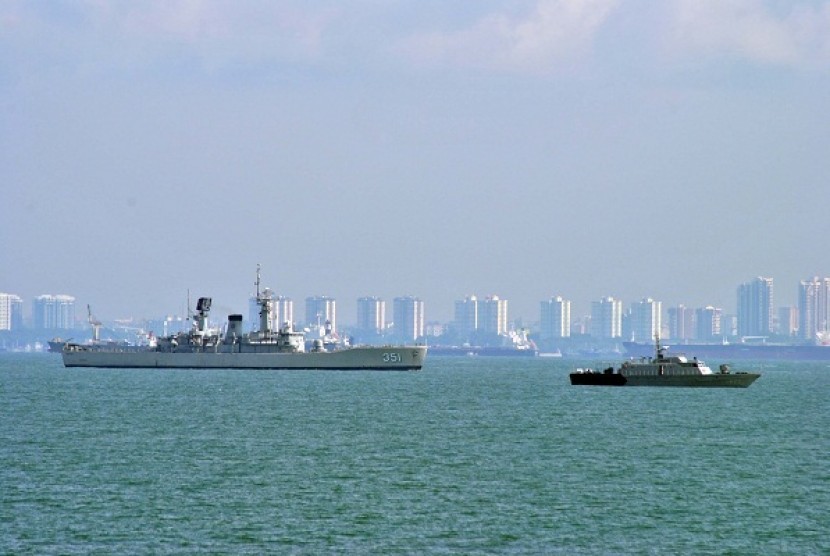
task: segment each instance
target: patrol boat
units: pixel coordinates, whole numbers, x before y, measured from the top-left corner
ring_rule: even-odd
[[[303,333],[293,330],[291,323],[286,323],[277,330],[271,328],[272,299],[260,291],[260,273],[258,267],[256,284],[257,290],[256,300],[259,307],[259,331],[243,334],[242,315],[230,314],[224,334],[207,326],[212,300],[208,297],[199,298],[191,330],[156,339],[147,346],[116,346],[67,343],[62,351],[64,367],[146,368],[299,369],[324,370],[418,370],[422,368],[428,348],[423,345],[387,346],[341,346],[331,349],[321,340],[313,340],[308,347]]]
[[[587,369],[578,369],[570,375],[571,385],[620,386],[656,386],[679,387],[719,387],[746,388],[761,376],[757,373],[739,372],[732,373],[727,365],[721,364],[716,374],[702,361],[695,358],[688,360],[684,355],[666,356],[666,347],[661,346],[659,337],[656,337],[655,357],[626,361],[617,369],[610,367],[602,371]]]

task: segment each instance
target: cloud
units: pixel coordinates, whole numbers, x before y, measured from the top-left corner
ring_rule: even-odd
[[[428,65],[446,65],[534,73],[547,73],[559,66],[580,58],[590,49],[595,35],[618,4],[618,0],[539,0],[531,11],[524,16],[512,17],[503,13],[495,13],[483,17],[468,28],[448,33],[432,33],[419,35],[406,41],[404,48],[415,60]]]
[[[347,68],[349,73],[390,67],[390,61],[405,72],[413,65],[429,68],[476,68],[486,72],[541,75],[586,71],[594,75],[646,75],[690,59],[704,68],[723,59],[745,61],[767,68],[830,69],[830,0],[668,0],[656,3],[645,0],[499,0],[461,5],[436,1],[420,3],[280,0],[145,0],[141,2],[113,2],[106,0],[38,3],[10,0],[0,4],[0,64],[6,77],[58,72],[106,75],[173,75],[244,76],[249,79],[289,75],[284,70]]]
[[[714,56],[725,55],[763,65],[802,67],[827,67],[830,62],[830,2],[810,5],[803,3],[794,5],[788,13],[776,13],[761,0],[677,0],[669,38],[680,50],[697,54],[702,52]]]
[[[42,53],[41,59],[51,58],[71,67],[73,59],[78,64],[126,67],[137,65],[156,66],[177,55],[190,56],[201,61],[207,67],[266,60],[301,62],[317,60],[325,54],[324,39],[336,20],[340,7],[321,4],[311,8],[300,2],[286,1],[275,2],[261,1],[236,2],[229,0],[153,0],[119,3],[102,0],[86,0],[81,2],[57,3],[42,6],[16,2],[0,7],[0,30],[8,30],[0,40],[24,54]]]
[[[324,31],[333,19],[334,9],[314,9],[293,7],[289,2],[252,2],[242,3],[225,0],[167,0],[153,2],[129,3],[116,24],[137,35],[151,36],[156,35],[193,42],[229,39],[236,43],[251,41],[259,42],[267,38],[290,40],[311,52],[317,52]]]

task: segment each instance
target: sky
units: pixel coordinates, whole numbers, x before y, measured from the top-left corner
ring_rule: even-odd
[[[267,0],[5,1],[0,8],[0,290],[29,300],[40,294],[70,294],[104,320],[181,313],[188,295],[213,297],[214,313],[244,312],[261,263],[263,284],[293,299],[299,312],[307,295],[335,296],[339,322],[354,322],[357,297],[415,295],[424,300],[427,320],[451,321],[454,301],[470,294],[508,298],[510,319],[539,320],[539,302],[558,294],[572,301],[574,318],[590,312],[590,302],[609,295],[630,303],[648,296],[668,305],[715,306],[734,312],[737,285],[762,275],[775,278],[775,305],[795,305],[798,281],[830,273],[830,1],[716,0],[483,0],[472,2],[377,0],[299,1]]]

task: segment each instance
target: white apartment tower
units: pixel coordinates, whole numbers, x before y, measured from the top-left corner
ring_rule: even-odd
[[[591,314],[591,335],[596,338],[605,338],[607,339],[620,338],[622,333],[622,301],[609,296],[601,299],[592,303]]]
[[[808,340],[814,340],[817,334],[830,331],[830,278],[820,279],[815,276],[812,280],[800,281],[798,300],[799,336]]]
[[[275,296],[272,302],[272,306],[275,329],[282,328],[287,322],[293,326],[294,320],[294,307],[293,300],[284,296]]]
[[[357,300],[357,328],[362,331],[369,332],[376,334],[382,334],[386,327],[385,314],[385,301],[377,297],[370,297],[362,297]]]
[[[424,302],[417,297],[409,296],[398,297],[393,300],[393,314],[394,334],[397,339],[407,342],[412,342],[424,336]]]
[[[722,334],[722,327],[721,323],[722,311],[720,308],[716,308],[712,306],[696,309],[696,336],[699,341],[713,341],[719,338]]]
[[[571,325],[571,302],[562,298],[561,296],[555,296],[548,300],[541,302],[540,334],[540,338],[544,339],[569,337]]]
[[[33,324],[34,328],[39,330],[50,329],[63,329],[68,330],[74,328],[75,316],[75,298],[67,295],[39,295],[33,302]]]
[[[686,340],[695,338],[695,313],[692,309],[680,304],[679,306],[668,308],[669,328],[670,338],[674,340]]]
[[[0,330],[18,330],[22,328],[23,322],[23,303],[21,298],[14,294],[0,293]]]
[[[479,321],[481,330],[486,334],[507,335],[508,329],[508,301],[497,296],[489,296],[479,303]]]
[[[653,342],[655,338],[661,331],[661,302],[649,298],[645,298],[640,301],[636,302],[631,305],[631,324],[632,340],[640,342]]]
[[[462,300],[455,301],[454,323],[457,330],[461,336],[468,337],[479,328],[479,303],[475,295],[466,297]]]
[[[773,278],[758,277],[752,281],[739,285],[737,292],[737,303],[738,334],[742,336],[769,336],[773,331],[774,317],[773,294]]]

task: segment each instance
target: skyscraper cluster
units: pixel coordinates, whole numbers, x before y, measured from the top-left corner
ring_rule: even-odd
[[[69,330],[75,328],[75,298],[68,295],[54,295],[44,294],[35,298],[32,303],[32,327],[36,330]],[[0,293],[0,330],[18,330],[23,328],[23,299],[16,294]]]
[[[625,307],[620,299],[610,295],[592,301],[589,315],[573,319],[572,302],[559,294],[540,302],[538,324],[529,329],[534,339],[553,342],[576,335],[589,336],[598,340],[631,340],[650,343],[657,334],[676,340],[718,341],[730,336],[765,338],[775,334],[807,340],[830,341],[830,277],[814,277],[799,282],[797,307],[775,307],[773,278],[759,276],[737,286],[736,292],[736,313],[727,315],[720,307],[709,306],[693,308],[681,304],[667,308],[667,323],[664,329],[662,302],[646,297]],[[514,334],[520,328],[527,332],[521,322],[512,327],[508,314],[508,300],[496,295],[481,297],[470,295],[454,302],[454,317],[451,322],[427,327],[424,304],[421,299],[410,295],[393,298],[391,305],[391,321],[387,314],[387,302],[379,297],[365,296],[357,299],[356,324],[348,330],[362,339],[416,341],[426,334],[439,335],[449,333],[459,342],[478,341]],[[325,295],[306,297],[302,322],[295,314],[293,300],[266,289],[262,293],[271,299],[271,328],[278,328],[289,322],[294,327],[338,330],[336,299]],[[32,300],[29,327],[34,330],[74,329],[76,324],[75,298],[68,295],[40,295]],[[24,329],[23,300],[15,294],[0,293],[0,332]],[[255,297],[251,297],[248,322],[251,327],[259,326],[259,309]]]
[[[691,308],[681,304],[667,309],[668,322],[664,329],[662,303],[651,298],[644,298],[625,308],[621,300],[612,296],[603,297],[591,303],[590,316],[572,321],[571,302],[559,294],[541,302],[538,327],[532,331],[535,338],[553,341],[569,337],[576,333],[602,340],[618,339],[651,342],[658,334],[677,340],[720,341],[726,336],[767,337],[775,333],[794,335],[810,340],[823,333],[830,337],[830,278],[814,278],[800,282],[798,307],[778,308],[778,320],[774,318],[774,283],[772,278],[758,277],[736,287],[736,315],[725,315],[721,308],[712,306]],[[361,337],[389,336],[408,341],[422,337],[426,331],[423,300],[410,296],[395,298],[392,305],[392,320],[387,322],[385,301],[372,295],[357,299],[357,322],[354,328]],[[470,295],[454,302],[454,317],[449,328],[461,341],[480,340],[488,336],[504,336],[512,333],[508,312],[508,301],[496,295],[482,297]],[[306,326],[327,322],[336,327],[335,299],[324,296],[306,298]],[[277,298],[282,300],[286,307],[281,310],[281,320],[292,322],[292,303],[287,298]],[[443,333],[447,327],[430,327]]]

